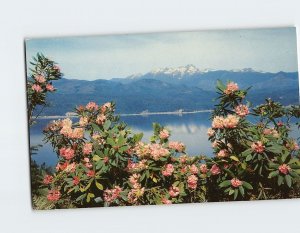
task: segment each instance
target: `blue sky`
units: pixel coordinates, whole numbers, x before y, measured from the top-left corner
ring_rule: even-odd
[[[27,63],[38,51],[58,62],[66,78],[71,78],[89,80],[101,79],[122,78],[137,73],[145,73],[158,68],[184,66],[191,63],[200,69],[208,68],[229,70],[234,69],[251,68],[264,71],[272,72],[285,71],[290,72],[297,71],[296,29],[292,27],[290,28],[264,29],[230,30],[180,32],[137,34],[72,37],[42,38],[26,39],[26,51]]]

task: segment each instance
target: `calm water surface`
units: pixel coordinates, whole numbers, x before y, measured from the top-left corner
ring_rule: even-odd
[[[187,148],[187,153],[191,155],[197,155],[201,154],[212,155],[212,151],[211,144],[208,140],[206,133],[211,124],[209,118],[211,113],[196,113],[192,114],[183,114],[182,116],[176,115],[161,115],[139,116],[122,116],[120,120],[126,122],[132,129],[134,133],[143,132],[144,134],[143,141],[148,142],[153,133],[152,127],[152,123],[156,122],[168,128],[172,133],[170,140],[179,141],[183,142]],[[46,144],[42,141],[43,137],[42,130],[52,120],[48,119],[40,119],[36,124],[31,127],[30,132],[30,142],[31,146],[39,144],[43,146],[38,150],[37,155],[33,155],[33,159],[39,164],[45,163],[49,166],[55,166],[57,161],[57,156],[55,152],[54,153],[50,144]],[[79,120],[75,118],[74,121]]]

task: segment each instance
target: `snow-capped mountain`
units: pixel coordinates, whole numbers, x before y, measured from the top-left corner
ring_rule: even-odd
[[[159,68],[152,71],[147,74],[150,74],[155,75],[164,74],[168,75],[177,76],[192,75],[197,73],[201,73],[201,72],[198,68],[193,65],[189,64],[189,65],[177,67],[178,68]]]
[[[172,67],[158,68],[144,74],[139,73],[128,76],[126,79],[136,79],[145,77],[149,78],[150,77],[163,77],[161,76],[168,77],[172,77],[177,79],[181,79],[192,76],[198,76],[212,72],[224,72],[245,73],[255,73],[253,72],[262,73],[267,73],[262,71],[257,71],[251,68],[236,69],[228,70],[219,70],[210,68],[200,69],[195,66],[191,64],[185,65],[187,66]]]

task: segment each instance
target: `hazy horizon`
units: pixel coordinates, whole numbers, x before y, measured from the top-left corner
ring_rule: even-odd
[[[26,39],[26,60],[27,64],[37,52],[41,53],[57,62],[66,78],[85,80],[123,78],[139,73],[144,74],[156,69],[168,67],[175,68],[191,64],[201,70],[207,69],[226,70],[231,70],[249,68],[259,71],[274,73],[281,72],[298,72],[297,62],[296,27],[290,27],[286,28],[256,29],[199,31],[185,32],[178,32],[134,34],[91,36]]]

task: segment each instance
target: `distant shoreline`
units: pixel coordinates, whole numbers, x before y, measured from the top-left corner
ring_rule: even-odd
[[[200,113],[211,112],[214,110],[196,110],[198,111],[177,112],[179,111],[171,112],[144,112],[140,113],[124,114],[118,114],[116,115],[123,116],[141,116],[158,115],[180,115],[178,116],[185,114],[191,114]],[[64,115],[60,116],[58,115],[56,116],[38,116],[37,119],[52,119],[69,118],[78,118],[78,115]]]

